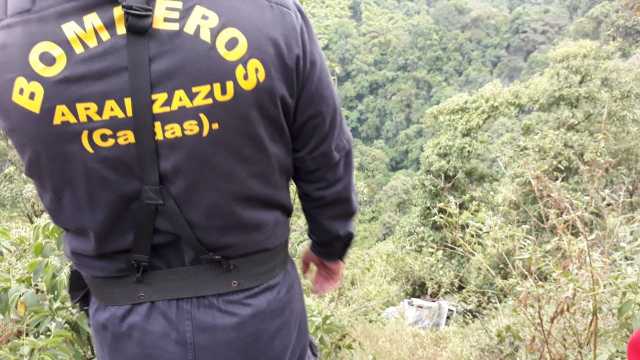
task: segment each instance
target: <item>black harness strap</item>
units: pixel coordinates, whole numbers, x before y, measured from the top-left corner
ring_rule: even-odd
[[[155,139],[151,97],[150,58],[148,33],[151,29],[153,12],[148,0],[121,0],[126,18],[129,77],[134,114],[134,130],[138,159],[142,172],[142,186],[140,198],[136,205],[136,227],[131,259],[136,274],[124,277],[102,278],[83,276],[90,289],[92,295],[102,303],[108,305],[123,305],[219,294],[251,288],[265,283],[279,275],[290,261],[287,240],[280,246],[270,250],[232,259],[223,258],[207,250],[198,239],[168,189],[162,186],[160,177],[157,145]],[[149,269],[151,248],[157,214],[160,208],[169,213],[174,228],[180,236],[185,258],[185,267],[153,271]]]
[[[129,77],[134,113],[134,125],[133,129],[136,139],[136,148],[138,156],[138,161],[141,167],[143,184],[140,199],[136,211],[136,230],[134,244],[132,251],[132,262],[137,274],[137,279],[141,280],[144,272],[148,269],[155,222],[159,207],[163,206],[171,215],[171,219],[176,230],[181,237],[186,265],[198,264],[207,259],[222,261],[222,258],[210,254],[198,240],[169,191],[161,186],[160,177],[157,146],[154,130],[154,119],[152,111],[151,92],[149,40],[148,34],[151,29],[153,16],[153,9],[149,4],[148,0],[125,0],[122,5],[126,17],[128,61],[129,65]]]
[[[163,192],[165,200],[165,205],[168,211],[172,214],[171,219],[175,230],[180,234],[184,257],[186,265],[190,265],[199,264],[203,262],[216,262],[220,263],[226,267],[233,268],[233,264],[207,250],[198,239],[192,229],[179,207],[171,193],[164,187]]]
[[[125,0],[123,6],[126,18],[127,36],[127,47],[129,70],[129,78],[134,114],[134,124],[133,128],[136,140],[136,149],[139,163],[141,168],[143,184],[139,203],[136,208],[136,223],[135,238],[132,251],[132,263],[137,272],[138,280],[148,268],[155,221],[159,206],[164,205],[162,190],[160,185],[157,148],[153,133],[154,118],[152,113],[149,44],[147,34],[151,28],[153,16],[153,9],[146,0]]]

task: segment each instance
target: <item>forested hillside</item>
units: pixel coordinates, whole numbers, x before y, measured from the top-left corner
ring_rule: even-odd
[[[323,47],[355,140],[357,187],[360,207],[355,245],[348,259],[345,284],[338,292],[322,298],[307,296],[311,328],[327,359],[624,359],[626,341],[633,330],[640,327],[640,60],[640,3],[626,0],[406,0],[304,0],[304,4]],[[50,224],[5,137],[0,137],[0,358],[88,358],[86,320],[70,307],[64,290],[66,265],[60,251],[59,230]],[[381,318],[382,311],[408,297],[446,299],[458,308],[458,315],[445,331],[420,331]],[[292,222],[291,250],[295,255],[307,241],[304,220],[298,206]]]

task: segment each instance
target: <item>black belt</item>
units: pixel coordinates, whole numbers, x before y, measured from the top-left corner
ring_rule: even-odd
[[[206,264],[146,272],[143,281],[136,281],[136,275],[113,278],[101,278],[84,276],[93,297],[103,304],[117,306],[173,299],[177,299],[213,295],[243,290],[261,285],[277,277],[291,260],[288,251],[287,242],[274,249],[235,259],[228,259],[224,262],[213,262]]]

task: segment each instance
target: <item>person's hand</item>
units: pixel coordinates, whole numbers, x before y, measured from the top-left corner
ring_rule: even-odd
[[[306,279],[310,268],[311,263],[316,267],[315,275],[312,281],[312,292],[317,295],[323,295],[338,288],[341,284],[344,268],[344,261],[327,261],[322,259],[317,256],[308,248],[305,251],[302,258],[302,271]]]

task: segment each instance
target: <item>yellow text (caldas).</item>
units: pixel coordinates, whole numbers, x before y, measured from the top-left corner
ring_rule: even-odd
[[[175,122],[171,122],[164,124],[159,121],[154,122],[154,127],[155,141],[160,142],[171,140],[180,139],[184,137],[192,137],[199,136],[205,138],[214,132],[220,129],[220,124],[214,121],[210,121],[206,115],[199,113],[199,120],[187,120],[181,123]],[[99,128],[94,130],[84,130],[81,134],[81,141],[82,145],[87,152],[91,154],[95,153],[97,149],[108,149],[117,146],[125,146],[137,143],[134,131],[130,129],[116,130],[108,128]]]

